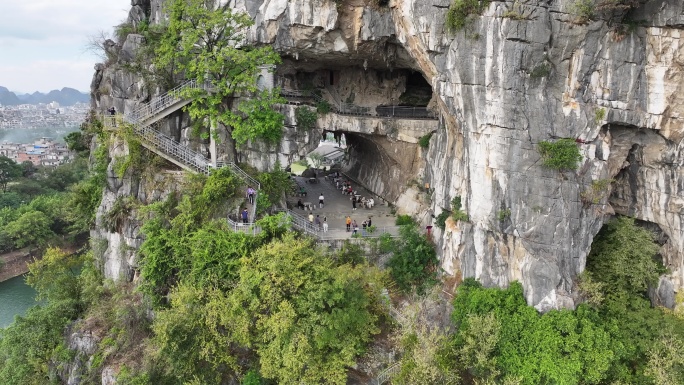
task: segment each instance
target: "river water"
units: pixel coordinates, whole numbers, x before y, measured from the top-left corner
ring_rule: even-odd
[[[19,276],[0,283],[0,329],[9,326],[14,320],[15,315],[24,315],[29,308],[37,304],[35,300],[36,293],[34,289],[26,284],[24,280],[24,276]]]

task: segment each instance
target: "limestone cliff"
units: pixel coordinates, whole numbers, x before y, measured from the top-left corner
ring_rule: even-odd
[[[281,145],[269,149],[254,143],[236,153],[239,159],[266,170],[277,158],[282,162],[296,160],[315,146],[323,131],[346,132],[353,156],[346,170],[377,193],[398,204],[400,210],[415,214],[427,225],[459,195],[470,218],[468,222],[447,221],[445,231],[435,229],[444,271],[459,277],[476,277],[486,285],[505,286],[514,279],[522,281],[528,302],[541,310],[577,305],[576,276],[583,271],[593,237],[614,212],[634,216],[661,233],[663,262],[671,271],[662,278],[657,300],[671,306],[672,292],[684,287],[684,125],[683,54],[679,44],[684,18],[684,1],[652,0],[623,16],[599,14],[593,21],[581,22],[571,11],[571,1],[493,1],[480,16],[473,17],[463,32],[448,33],[443,25],[450,0],[391,0],[387,3],[356,0],[235,0],[231,5],[250,14],[256,22],[248,37],[253,42],[272,45],[284,59],[276,71],[276,85],[296,89],[311,87],[324,90],[322,97],[337,106],[352,105],[370,110],[368,117],[345,118],[345,114],[334,114],[318,119],[318,132],[297,133],[292,106],[282,106],[289,127]],[[114,104],[122,111],[157,91],[145,89],[143,81],[112,65],[95,73],[94,91],[111,88],[111,95],[98,94],[94,103],[99,108]],[[396,105],[421,79],[431,88],[429,108],[439,115],[439,120],[401,120],[379,117],[375,107]],[[584,158],[577,171],[560,173],[541,166],[537,143],[558,138],[576,139]],[[163,129],[170,135],[208,153],[212,147],[187,135],[188,118],[178,113]],[[147,15],[153,23],[162,19],[161,0],[133,0],[130,18],[134,23]],[[215,151],[218,158],[234,158],[228,137]],[[418,137],[434,131],[427,152],[416,144]],[[408,185],[411,179],[430,188],[422,193]],[[612,181],[607,189],[595,192],[593,182]],[[122,50],[135,50],[136,38],[129,36]],[[116,187],[111,194],[127,194],[127,187]],[[640,20],[622,25],[618,20]]]

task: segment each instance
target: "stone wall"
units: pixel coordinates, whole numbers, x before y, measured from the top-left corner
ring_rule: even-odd
[[[249,35],[256,43],[271,44],[282,56],[289,71],[310,71],[325,68],[384,71],[398,69],[419,70],[435,90],[431,105],[443,116],[442,128],[436,130],[427,153],[381,129],[375,137],[360,130],[355,138],[366,154],[382,148],[377,157],[348,167],[375,188],[390,192],[404,211],[415,213],[426,225],[459,195],[470,218],[469,223],[447,221],[446,230],[434,229],[444,270],[449,274],[478,278],[486,285],[505,286],[514,279],[522,281],[528,302],[541,310],[577,305],[576,277],[583,269],[594,236],[614,212],[631,215],[657,226],[666,237],[661,251],[670,273],[660,281],[664,298],[684,285],[683,175],[682,52],[680,42],[683,1],[652,0],[628,16],[645,22],[632,28],[616,25],[620,15],[601,15],[585,24],[569,11],[571,2],[513,1],[492,2],[480,17],[474,17],[464,32],[447,33],[443,25],[450,1],[391,0],[386,8],[351,0],[338,4],[330,0],[234,0],[230,4],[252,15],[256,22]],[[316,146],[327,121],[311,132],[296,131],[293,107],[284,107],[288,127],[282,143],[270,147],[252,143],[235,154],[224,150],[225,159],[232,157],[267,170],[277,159],[283,164],[301,157]],[[113,104],[124,110],[149,94],[136,78],[112,68],[98,70],[93,84],[111,84],[112,95],[97,99],[97,107]],[[578,171],[560,173],[542,167],[537,147],[540,141],[575,138],[584,158]],[[615,179],[606,195],[589,204],[581,198],[594,181]],[[348,77],[344,94],[363,94],[371,82],[364,76]],[[152,22],[161,20],[160,1],[136,1],[132,4],[150,12]],[[390,154],[402,160],[400,174],[387,173],[383,162],[372,162]],[[409,178],[431,185],[431,199],[406,185]],[[178,117],[168,133],[183,138],[187,120]],[[201,151],[206,143],[187,141]],[[520,17],[503,17],[511,9]],[[138,18],[139,11],[131,10],[131,18]],[[136,47],[133,37],[127,50]]]
[[[235,5],[251,13],[257,22],[251,38],[274,47],[284,56],[306,67],[317,61],[325,65],[358,66],[360,61],[370,68],[418,68],[431,82],[447,127],[432,138],[424,172],[415,172],[434,188],[430,209],[435,216],[448,207],[452,198],[460,195],[470,223],[449,223],[445,231],[437,231],[443,265],[447,273],[478,277],[485,285],[506,286],[511,280],[522,280],[528,302],[541,310],[558,307],[573,307],[577,298],[576,277],[583,270],[593,237],[615,210],[657,224],[669,238],[662,250],[671,273],[666,278],[677,289],[684,284],[684,264],[681,227],[682,155],[681,58],[679,43],[682,2],[652,1],[629,17],[647,21],[633,30],[615,28],[616,15],[601,15],[594,21],[582,23],[569,10],[570,2],[494,2],[462,32],[446,33],[443,21],[450,1],[393,0],[386,9],[346,0],[338,7],[333,1],[321,1],[244,0]],[[578,171],[561,173],[543,168],[536,147],[539,141],[576,138],[584,159]],[[640,156],[616,149],[639,143],[633,138],[623,143],[625,128],[662,137],[662,141],[650,140],[646,152],[659,156]],[[589,205],[582,201],[582,193],[599,179],[615,179],[613,196]],[[422,203],[400,196],[407,207],[423,207]],[[639,166],[629,166],[629,156],[639,158]],[[515,10],[521,17],[503,17],[508,10]],[[498,213],[510,210],[510,215],[500,221]],[[631,177],[619,175],[626,166]],[[397,178],[396,186],[406,182]]]

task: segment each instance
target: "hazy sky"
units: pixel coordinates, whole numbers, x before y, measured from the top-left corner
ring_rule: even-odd
[[[95,63],[100,61],[97,56],[86,49],[88,37],[98,35],[101,30],[111,35],[114,26],[126,20],[132,0],[0,0],[0,85],[8,88],[12,91],[23,93],[42,92],[69,87],[89,93],[89,85],[94,72],[93,68]]]

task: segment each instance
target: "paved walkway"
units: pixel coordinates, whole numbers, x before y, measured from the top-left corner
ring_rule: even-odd
[[[382,204],[378,198],[374,196],[375,206],[370,209],[363,208],[359,202],[356,210],[352,210],[352,203],[349,195],[344,195],[341,191],[336,189],[334,184],[322,176],[315,179],[317,183],[309,183],[309,178],[299,177],[294,177],[298,185],[305,187],[308,196],[304,197],[290,196],[287,201],[292,205],[294,212],[306,217],[311,212],[314,216],[319,215],[322,221],[325,216],[330,227],[328,233],[320,232],[321,238],[343,238],[352,234],[346,232],[345,218],[348,215],[358,223],[360,233],[362,228],[362,222],[370,217],[373,225],[381,231],[385,227],[395,227],[395,217],[391,212],[390,207]],[[313,210],[303,210],[296,207],[298,199],[302,199],[302,202],[309,202],[314,206]],[[368,198],[373,196],[368,191],[352,182],[353,189],[359,191],[360,195]],[[320,208],[317,199],[322,192],[324,196],[324,207]]]

